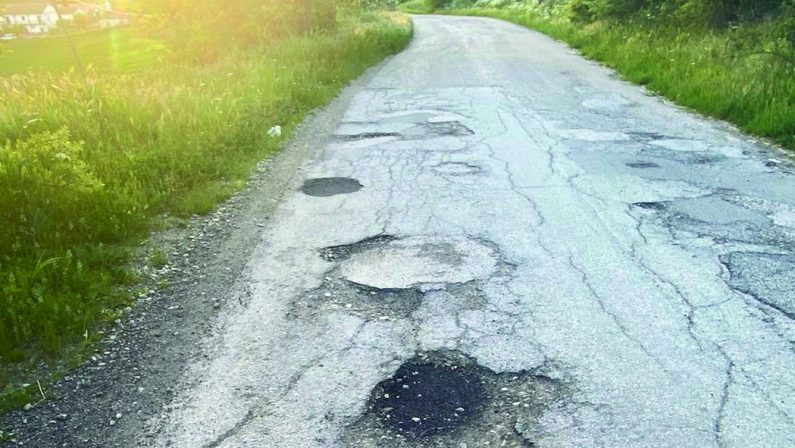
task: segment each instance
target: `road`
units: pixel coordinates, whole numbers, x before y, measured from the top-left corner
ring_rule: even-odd
[[[673,106],[543,35],[500,21],[478,18],[415,16],[415,41],[354,87],[333,132],[314,137],[321,143],[263,229],[237,287],[229,288],[226,299],[240,302],[226,311],[181,382],[171,405],[150,421],[149,445],[183,447],[788,447],[795,446],[795,252],[795,175],[784,155],[724,125]]]
[[[727,126],[667,104],[553,40],[519,27],[491,19],[425,16],[415,18],[416,39],[407,50],[384,65],[353,98],[335,132],[320,153],[300,170],[306,183],[282,202],[249,263],[246,305],[230,317],[212,347],[210,360],[192,368],[193,381],[164,419],[158,443],[179,446],[313,446],[774,447],[795,446],[795,325],[795,176],[781,153],[756,144]]]

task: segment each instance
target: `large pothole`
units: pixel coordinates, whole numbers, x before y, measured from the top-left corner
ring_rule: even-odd
[[[371,394],[364,415],[346,430],[340,445],[348,447],[430,447],[488,446],[525,447],[533,446],[529,439],[529,429],[548,406],[560,400],[567,392],[564,383],[530,371],[498,373],[477,364],[476,360],[456,351],[437,351],[418,355],[403,364],[391,377],[376,385]]]
[[[517,266],[501,259],[493,243],[465,238],[420,237],[402,239],[389,234],[380,234],[349,244],[326,247],[318,254],[325,260],[336,265],[328,271],[320,286],[306,292],[292,302],[290,317],[307,318],[331,311],[344,311],[357,314],[369,319],[398,319],[407,318],[420,306],[427,292],[441,290],[458,299],[461,304],[472,309],[480,308],[483,304],[481,281],[493,277],[512,276]]]
[[[301,188],[302,192],[310,196],[323,197],[328,197],[341,194],[347,194],[355,192],[362,188],[361,183],[355,179],[343,177],[329,177],[327,178],[316,178],[306,180]]]
[[[498,255],[493,247],[477,240],[465,238],[429,237],[410,237],[410,238],[390,240],[351,254],[340,265],[340,275],[346,280],[355,284],[378,289],[404,289],[422,287],[423,285],[464,283],[489,277],[497,271],[498,263]]]

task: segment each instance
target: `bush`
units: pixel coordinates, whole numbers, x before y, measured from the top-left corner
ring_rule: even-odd
[[[596,16],[595,12],[592,8],[592,4],[590,0],[571,0],[566,6],[566,15],[569,20],[573,22],[583,22],[587,23],[595,20]]]
[[[0,211],[15,219],[3,219],[0,229],[0,252],[7,257],[24,257],[36,253],[40,255],[41,248],[50,248],[57,251],[78,243],[93,243],[112,240],[112,236],[122,228],[129,227],[126,210],[127,201],[114,197],[94,174],[84,159],[84,149],[81,143],[72,141],[66,128],[55,132],[37,133],[13,144],[8,142],[0,148],[0,188],[4,193],[0,198]],[[98,226],[98,222],[109,225]]]

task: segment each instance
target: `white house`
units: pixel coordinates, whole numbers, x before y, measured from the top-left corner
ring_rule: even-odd
[[[72,21],[79,15],[87,15],[99,20],[105,15],[113,14],[110,3],[106,1],[103,5],[63,0],[57,2],[35,1],[0,4],[0,30],[5,30],[12,26],[23,26],[29,35],[46,34],[56,27],[59,20]]]
[[[50,3],[31,2],[29,3],[8,3],[0,6],[0,26],[4,29],[14,26],[22,26],[31,34],[40,34],[49,32],[55,26],[58,21],[56,10]]]

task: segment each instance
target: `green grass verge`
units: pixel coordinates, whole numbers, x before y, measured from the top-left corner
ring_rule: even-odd
[[[731,122],[744,131],[768,138],[790,149],[795,149],[795,66],[770,55],[738,48],[734,43],[745,33],[753,34],[753,27],[762,27],[766,24],[748,25],[744,28],[721,31],[687,31],[680,28],[660,27],[642,23],[599,22],[587,25],[571,23],[568,19],[540,13],[532,8],[516,8],[494,9],[471,8],[455,10],[442,10],[438,13],[494,17],[522,25],[537,30],[579,49],[583,55],[613,68],[627,80],[647,86],[651,90],[667,97],[677,103],[707,115]]]
[[[144,69],[156,63],[165,51],[165,44],[139,36],[135,28],[124,28],[86,32],[73,35],[72,40],[83,64],[91,67],[97,71],[132,72]],[[0,76],[7,76],[26,72],[30,70],[48,70],[54,72],[65,72],[77,67],[66,36],[61,35],[44,38],[23,39],[3,42],[4,48],[0,56]]]
[[[409,17],[398,13],[348,12],[340,14],[338,31],[286,39],[265,49],[231,50],[223,60],[210,66],[162,65],[130,75],[92,70],[86,80],[75,72],[36,71],[0,79],[0,215],[0,389],[11,406],[18,404],[22,391],[13,382],[20,365],[36,366],[42,360],[80,357],[81,348],[97,340],[97,331],[118,315],[118,309],[131,301],[124,286],[139,280],[124,267],[138,245],[164,213],[186,216],[207,211],[245,185],[256,162],[276,151],[308,112],[327,103],[351,80],[388,55],[400,51],[412,37]],[[279,124],[285,131],[281,138],[269,137],[268,128]],[[166,263],[163,254],[150,254],[152,264]],[[8,408],[0,396],[0,410]]]

